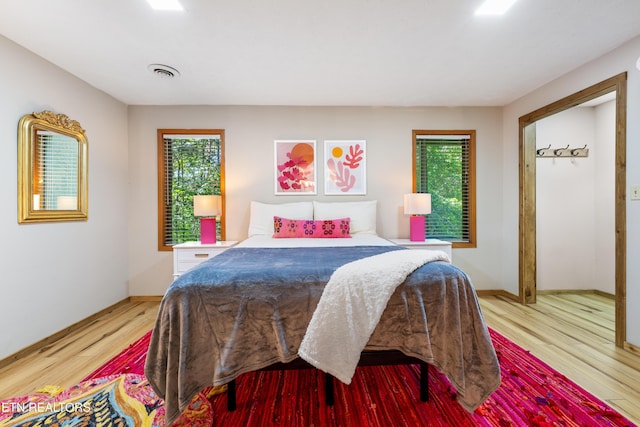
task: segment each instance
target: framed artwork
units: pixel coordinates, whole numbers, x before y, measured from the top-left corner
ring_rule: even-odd
[[[362,140],[325,140],[324,145],[324,190],[326,195],[362,195],[366,194],[366,141]]]
[[[275,195],[317,195],[316,182],[316,140],[276,140],[274,146],[275,169],[274,177]]]

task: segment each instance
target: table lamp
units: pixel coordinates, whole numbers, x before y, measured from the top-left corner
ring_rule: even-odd
[[[411,215],[410,220],[410,241],[425,241],[425,219],[424,215],[431,213],[431,195],[427,193],[412,193],[404,195],[404,214]]]
[[[202,195],[193,197],[194,215],[200,217],[200,242],[203,244],[212,244],[216,243],[216,216],[220,214],[221,199],[221,195]]]

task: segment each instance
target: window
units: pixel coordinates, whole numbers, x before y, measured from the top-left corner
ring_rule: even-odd
[[[413,130],[413,191],[420,193],[431,193],[432,211],[426,218],[426,235],[430,238],[435,238],[452,242],[453,247],[476,247],[475,232],[475,130],[455,131]]]
[[[221,221],[217,221],[217,238],[224,241],[224,130],[176,130],[158,129],[158,204],[159,250],[171,250],[174,244],[199,240],[199,218],[193,215],[193,195],[222,195],[222,214]]]

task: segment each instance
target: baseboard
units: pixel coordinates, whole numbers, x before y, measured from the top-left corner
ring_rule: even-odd
[[[514,301],[518,301],[518,296],[507,291],[503,290],[476,290],[476,294],[480,297],[488,297],[493,296],[500,297],[504,297]]]
[[[579,294],[594,294],[608,298],[615,299],[615,295],[603,291],[592,289],[573,289],[571,290],[538,290],[535,292],[539,295],[568,294],[568,293]],[[519,301],[518,295],[509,292],[504,290],[476,290],[476,294],[480,297],[484,297],[495,296],[505,297],[514,301]]]
[[[121,306],[130,302],[132,298],[128,297],[124,299],[67,327],[12,354],[4,358],[0,359],[0,369],[22,358],[43,348],[73,332],[82,328],[89,324],[101,316]]]
[[[601,296],[615,300],[616,299],[615,294],[613,294],[606,292],[598,290],[593,290],[593,294],[594,293],[597,295]]]
[[[150,295],[148,296],[130,296],[129,299],[132,302],[157,302],[161,301],[163,297],[161,296],[156,296]]]
[[[566,294],[593,294],[601,296],[612,299],[615,299],[615,295],[602,291],[594,289],[564,289],[566,290],[561,289],[553,290],[538,290],[535,292],[539,295],[543,295]]]
[[[640,347],[636,346],[625,341],[623,345],[623,348],[635,354],[636,355],[640,355]]]

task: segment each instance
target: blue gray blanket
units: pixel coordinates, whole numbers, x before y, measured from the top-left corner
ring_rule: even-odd
[[[334,270],[348,262],[392,250],[408,250],[392,246],[362,246],[356,247],[281,248],[233,248],[201,264],[175,280],[164,295],[153,332],[144,372],[154,390],[164,399],[168,424],[177,417],[197,392],[207,386],[225,384],[241,374],[263,368],[277,362],[288,363],[297,357],[297,351],[324,288]],[[468,410],[472,410],[485,400],[500,384],[499,365],[471,281],[461,270],[447,263],[433,261],[417,269],[396,290],[389,301],[380,321],[367,345],[366,350],[398,350],[434,365],[447,376],[458,393],[460,403]]]

